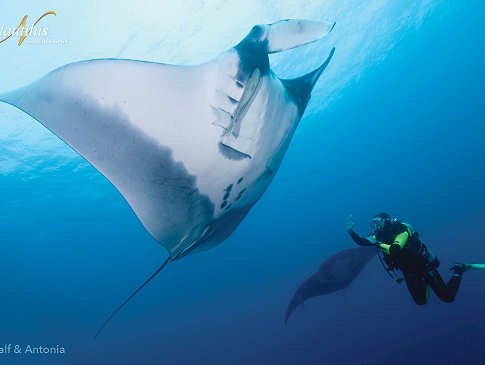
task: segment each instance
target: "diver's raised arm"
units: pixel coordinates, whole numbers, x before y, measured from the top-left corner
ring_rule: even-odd
[[[378,243],[377,242],[374,236],[364,237],[362,237],[355,232],[354,229],[355,224],[352,215],[349,215],[346,222],[346,229],[353,241],[357,244],[363,246],[374,246]]]

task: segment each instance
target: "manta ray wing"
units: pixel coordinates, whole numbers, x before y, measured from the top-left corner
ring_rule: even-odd
[[[199,192],[196,186],[196,178],[176,156],[180,158],[187,143],[182,141],[199,132],[193,128],[186,128],[185,120],[199,120],[210,119],[209,102],[199,97],[206,94],[201,76],[208,74],[197,70],[196,66],[186,67],[126,60],[95,60],[71,64],[56,70],[31,85],[8,94],[0,96],[0,100],[13,105],[30,115],[49,129],[85,158],[111,182],[125,198],[148,232],[172,253],[175,244],[185,238],[189,240],[191,234],[200,234],[204,227],[200,227],[200,222],[208,222],[212,217],[214,208],[210,200]],[[198,226],[191,225],[191,222],[198,222]]]

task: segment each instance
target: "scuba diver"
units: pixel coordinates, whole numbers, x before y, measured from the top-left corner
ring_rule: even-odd
[[[454,273],[446,285],[437,269],[440,262],[420,239],[418,233],[410,225],[390,216],[386,213],[380,213],[373,217],[371,223],[372,233],[367,237],[361,237],[354,230],[354,222],[352,216],[348,216],[346,227],[347,231],[355,243],[362,246],[377,246],[379,257],[389,275],[398,282],[402,282],[401,278],[396,279],[392,272],[396,270],[401,270],[410,293],[417,305],[422,305],[426,303],[429,296],[429,288],[431,287],[437,296],[444,302],[452,302],[455,298],[461,282],[463,273],[468,270],[485,268],[484,264],[472,264],[456,263],[450,268]]]

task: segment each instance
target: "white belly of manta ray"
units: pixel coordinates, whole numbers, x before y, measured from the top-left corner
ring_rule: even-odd
[[[270,69],[268,54],[296,47],[320,39],[333,29],[334,24],[303,20],[285,20],[269,25],[258,25],[237,45],[206,64],[194,66],[178,66],[139,61],[110,59],[86,61],[63,66],[28,86],[0,96],[0,101],[8,103],[29,114],[73,148],[105,176],[121,193],[149,233],[168,250],[169,256],[163,265],[114,312],[101,328],[145,285],[168,263],[194,252],[211,248],[225,240],[235,229],[271,183],[309,100],[312,88],[332,58],[334,49],[319,68],[296,79],[278,79]]]
[[[286,92],[282,83],[270,73],[259,78],[255,87],[248,95],[246,85],[242,84],[243,92],[238,103],[233,103],[232,110],[221,110],[220,99],[231,86],[217,80],[221,70],[219,62],[212,62],[205,67],[212,69],[208,72],[214,79],[203,85],[216,85],[220,88],[207,90],[204,94],[208,96],[208,100],[199,100],[191,113],[198,117],[198,123],[194,126],[192,117],[182,117],[177,124],[189,137],[193,144],[178,144],[173,149],[173,156],[176,161],[188,161],[184,164],[190,174],[196,176],[196,187],[202,196],[207,196],[213,207],[213,214],[209,216],[199,216],[197,221],[192,222],[194,226],[202,228],[193,236],[183,237],[172,249],[176,252],[179,247],[186,246],[186,251],[191,250],[191,246],[198,249],[206,249],[221,243],[234,229],[253,204],[259,199],[271,182],[278,168],[299,120],[298,108]],[[230,122],[240,125],[236,139],[230,131],[230,126],[221,126],[220,113],[228,113]],[[242,98],[246,100],[244,114],[236,121]],[[243,152],[239,149],[235,142],[245,138]],[[235,57],[233,51],[227,57]],[[218,231],[224,230],[224,234],[218,235]],[[226,83],[235,83],[232,78]],[[223,227],[217,226],[220,219]],[[232,109],[225,105],[225,109]]]

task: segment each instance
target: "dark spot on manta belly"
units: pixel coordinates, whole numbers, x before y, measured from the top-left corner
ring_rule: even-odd
[[[222,209],[228,204],[227,201],[223,201],[221,205],[220,206],[221,210]]]
[[[237,202],[241,197],[242,197],[246,190],[246,188],[244,188],[238,195],[236,199]]]
[[[226,201],[229,197],[233,187],[233,184],[231,184],[224,189],[225,193],[223,200]]]
[[[239,184],[243,181],[244,177],[241,177],[237,182],[237,184]]]

